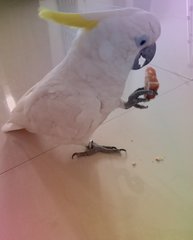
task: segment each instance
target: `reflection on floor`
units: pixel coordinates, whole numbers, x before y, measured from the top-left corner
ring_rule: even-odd
[[[161,240],[165,239],[180,240],[192,240],[193,236],[193,177],[192,172],[193,166],[192,155],[193,129],[192,124],[193,110],[191,106],[193,85],[193,69],[188,66],[186,34],[186,22],[184,1],[179,1],[179,7],[173,2],[162,1],[164,5],[152,7],[162,23],[162,35],[159,40],[157,54],[152,64],[156,68],[160,83],[159,95],[154,101],[150,102],[147,110],[140,110],[132,109],[127,111],[119,110],[113,112],[101,127],[95,132],[93,139],[99,143],[119,146],[127,149],[127,154],[109,156],[102,154],[79,160],[71,160],[71,154],[75,151],[82,150],[81,146],[64,146],[56,140],[22,131],[6,134],[0,133],[0,239],[11,240],[44,240],[64,239],[79,240],[139,240]],[[38,6],[34,1],[15,1],[11,9],[9,4],[1,8],[1,15],[0,28],[1,32],[0,45],[0,121],[1,125],[5,122],[19,97],[30,87],[46,73],[62,58],[61,52],[66,50],[62,44],[66,40],[69,44],[74,33],[51,24],[48,28],[46,23],[38,19],[36,14]],[[123,96],[125,98],[138,87],[143,86],[144,78],[144,69],[130,74]]]

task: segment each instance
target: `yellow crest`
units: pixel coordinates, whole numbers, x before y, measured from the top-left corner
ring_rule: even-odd
[[[73,27],[80,28],[84,28],[88,30],[91,30],[96,27],[99,22],[100,21],[88,19],[78,13],[67,13],[54,11],[46,9],[40,9],[39,13],[39,17],[44,19],[51,20],[58,23]]]

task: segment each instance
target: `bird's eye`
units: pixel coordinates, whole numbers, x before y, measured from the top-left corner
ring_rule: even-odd
[[[146,40],[141,40],[140,45],[141,46],[143,46],[146,42]]]
[[[135,38],[135,42],[137,46],[137,47],[141,47],[141,46],[145,45],[148,39],[149,38],[145,35],[138,37]]]

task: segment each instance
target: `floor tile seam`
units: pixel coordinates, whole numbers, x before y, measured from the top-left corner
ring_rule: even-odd
[[[166,72],[181,78],[185,79],[187,81],[188,80],[189,81],[193,81],[193,78],[185,76],[181,74],[174,71],[172,71],[168,69],[155,64],[152,64],[152,66],[163,71],[167,71]]]
[[[19,168],[19,167],[24,165],[34,160],[42,155],[51,151],[55,149],[60,146],[62,145],[58,145],[54,147],[40,153],[20,163],[12,167],[8,168],[8,169],[1,172],[0,173],[0,177],[7,173],[9,173],[11,171],[17,169],[15,168]]]

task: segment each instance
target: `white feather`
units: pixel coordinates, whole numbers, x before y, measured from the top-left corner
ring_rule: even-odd
[[[90,31],[86,31],[82,30],[77,36],[73,43],[72,47],[67,56],[62,62],[33,87],[21,98],[12,112],[9,121],[1,128],[5,132],[24,128],[31,132],[59,137],[66,143],[75,143],[82,144],[88,141],[94,131],[114,109],[119,107],[120,103],[120,99],[125,86],[125,82],[132,67],[134,60],[140,49],[136,45],[134,40],[136,36],[142,34],[147,34],[149,38],[149,45],[156,41],[160,33],[160,27],[158,21],[150,14],[138,9],[126,9],[122,10],[114,11],[105,18],[103,12],[103,17],[97,27]]]

